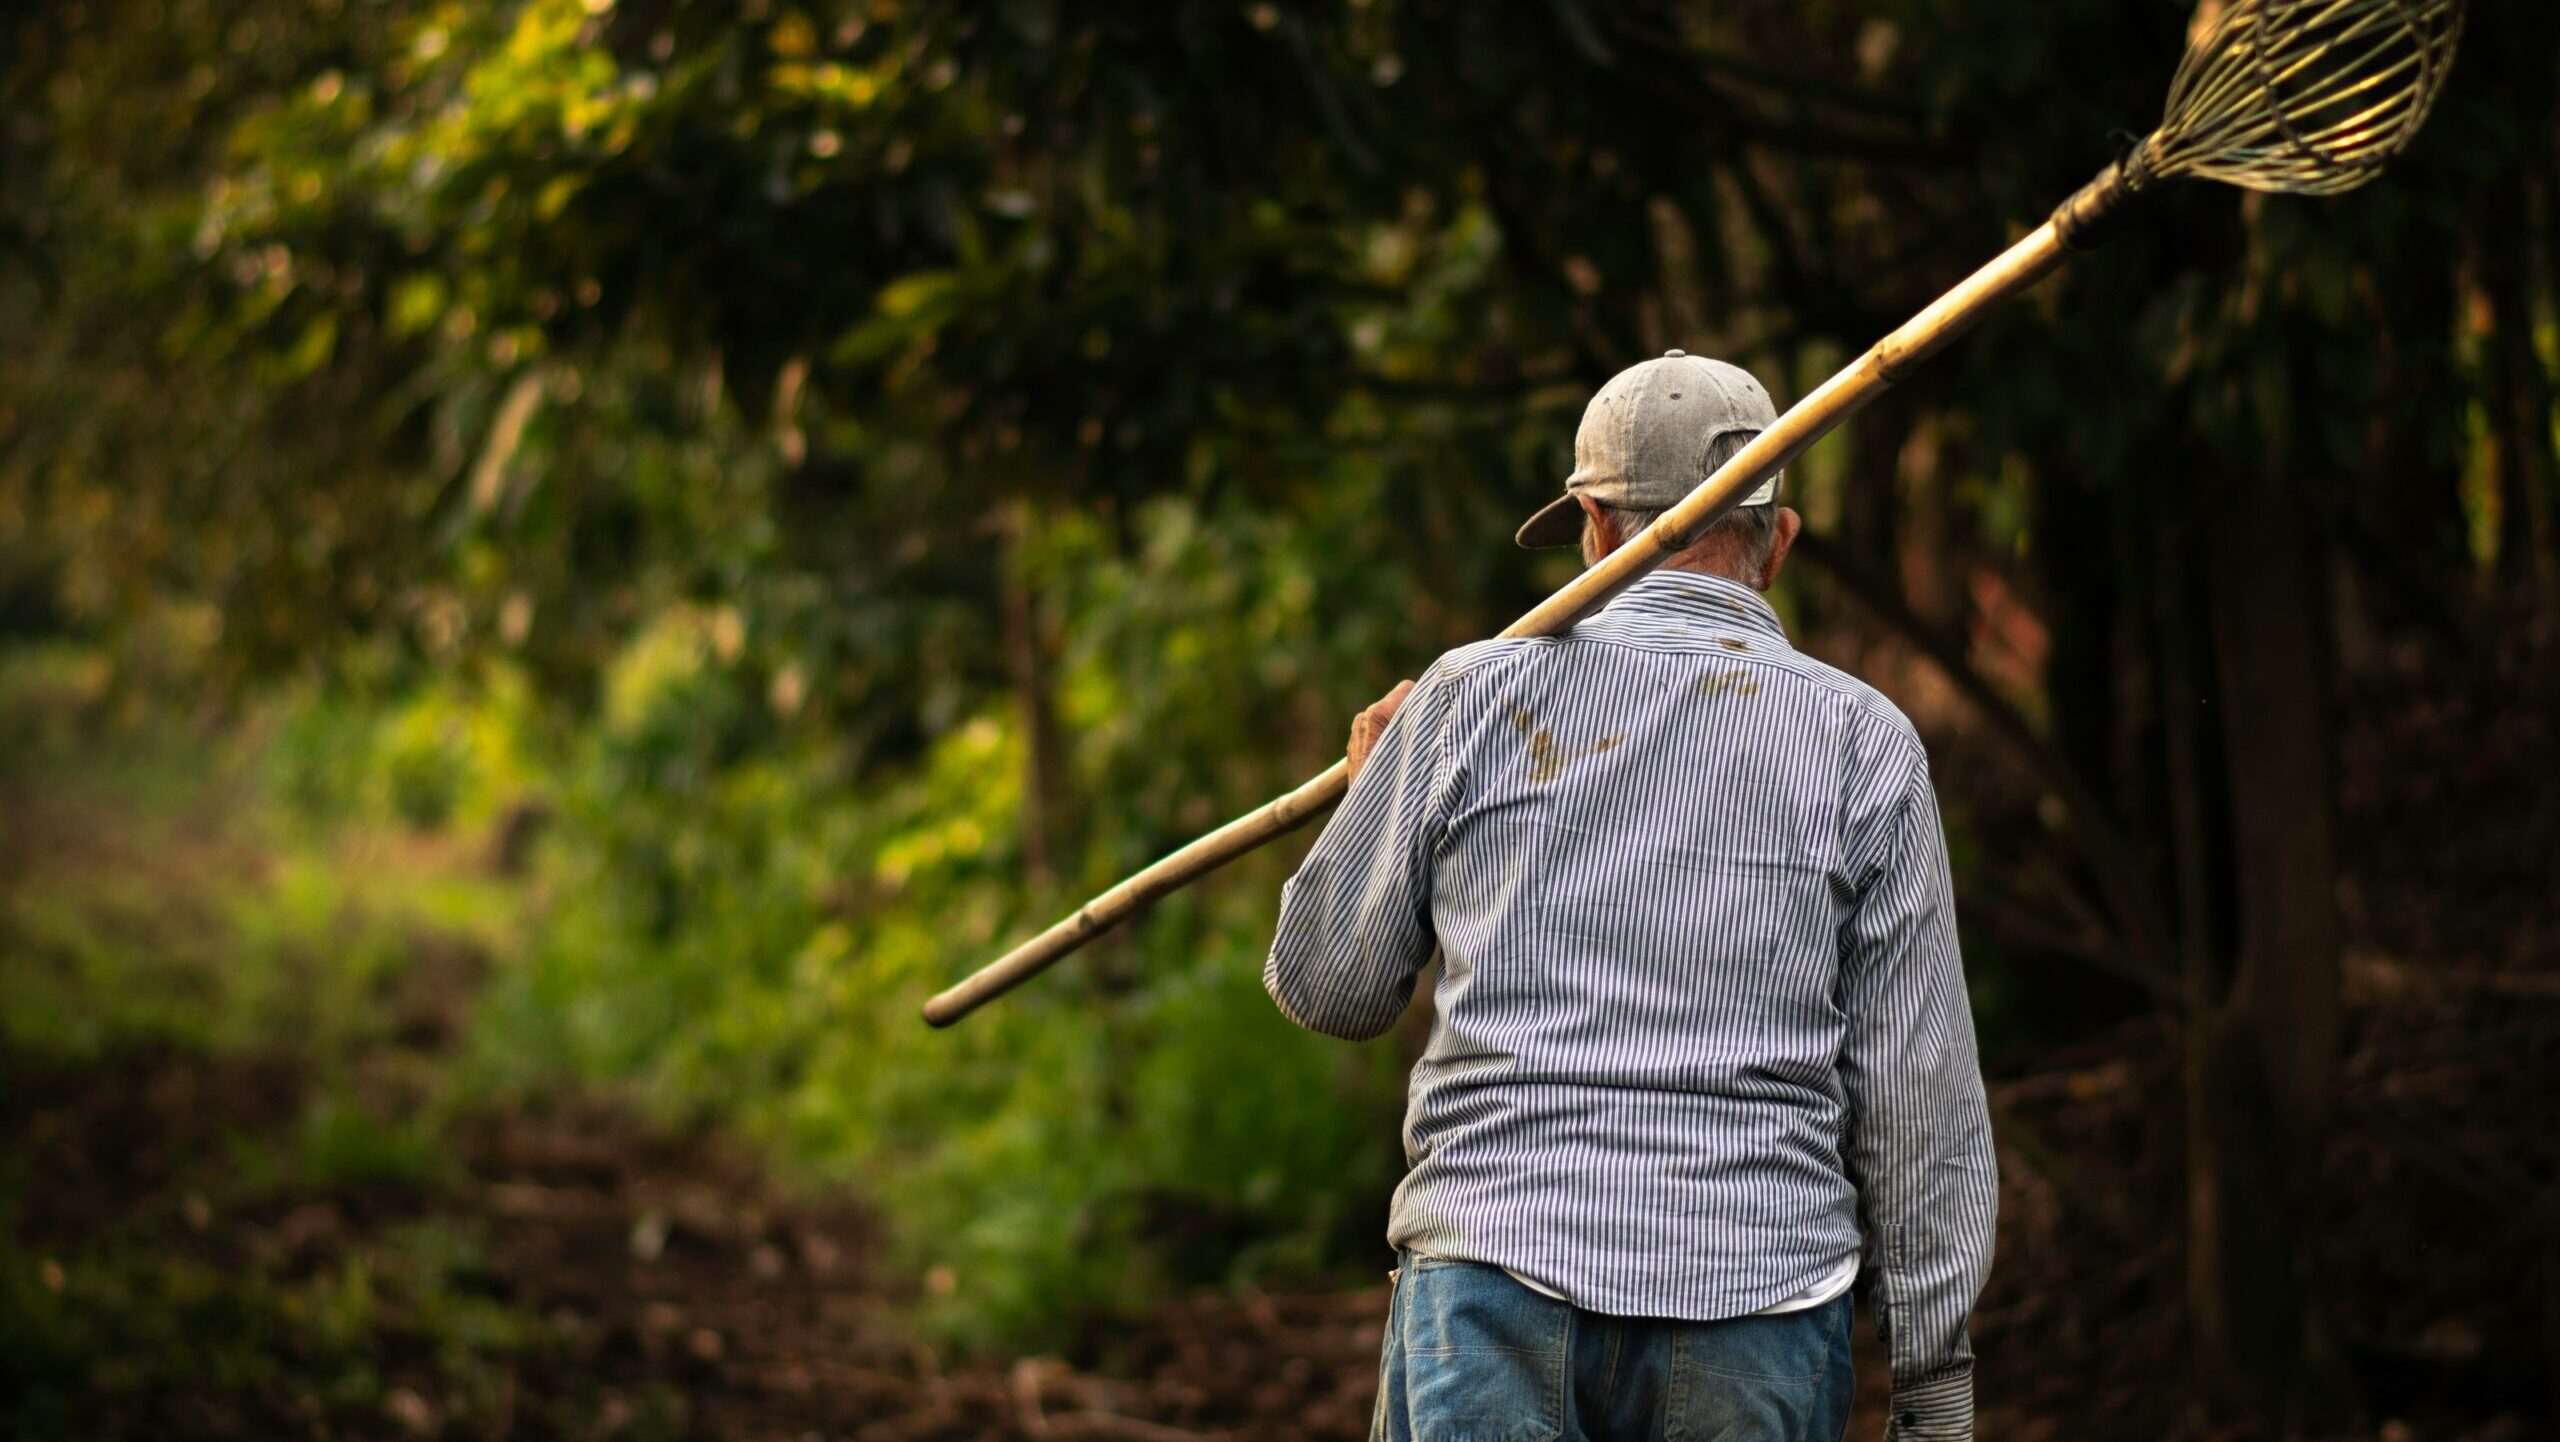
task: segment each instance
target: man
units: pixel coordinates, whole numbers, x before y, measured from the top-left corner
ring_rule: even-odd
[[[1413,1071],[1389,1239],[1400,1251],[1373,1432],[1380,1439],[1716,1438],[1724,1442],[1838,1442],[1851,1404],[1849,1288],[1862,1276],[1892,1363],[1889,1439],[1969,1439],[1973,1404],[1967,1322],[1990,1260],[1997,1179],[1955,933],[1944,838],[1922,746],[1909,722],[1875,690],[1794,650],[1765,599],[1801,523],[1770,481],[1684,551],[1565,635],[1462,647],[1361,714],[1350,733],[1351,790],[1286,889],[1265,984],[1290,1019],[1327,1034],[1365,1040],[1391,1027],[1436,948],[1441,961],[1428,1045]],[[1587,565],[1637,533],[1775,419],[1766,391],[1741,369],[1674,351],[1614,377],[1585,411],[1566,494],[1521,527],[1523,546],[1581,543]]]

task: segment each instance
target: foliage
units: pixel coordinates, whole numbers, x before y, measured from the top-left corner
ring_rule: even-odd
[[[735,618],[684,610],[663,617],[608,670],[601,721],[566,764],[541,889],[554,899],[529,962],[502,975],[481,1032],[492,1085],[507,1085],[531,1058],[568,1058],[584,1076],[636,1078],[667,1108],[740,1120],[819,1173],[872,1181],[916,1267],[940,1278],[953,1326],[1024,1333],[1186,1283],[1329,1263],[1392,1173],[1392,1067],[1272,1026],[1257,980],[1265,922],[1250,885],[1171,900],[1086,971],[946,1036],[915,1024],[920,1000],[1077,887],[1097,887],[1146,854],[1152,832],[1102,829],[1056,895],[1024,895],[1019,830],[1022,734],[1004,711],[954,717],[909,777],[867,792],[841,776],[839,753],[806,737],[732,752],[724,725],[771,725]],[[1098,527],[1060,526],[1041,561],[1074,587],[1090,622],[1060,659],[1060,708],[1079,739],[1077,771],[1136,794],[1170,797],[1196,776],[1231,771],[1205,688],[1155,684],[1156,669],[1211,653],[1303,658],[1320,650],[1299,538],[1204,524],[1186,505],[1151,510],[1138,556],[1115,559]],[[1275,661],[1262,681],[1271,706],[1291,704],[1304,662]],[[1172,824],[1201,824],[1215,813],[1176,806]]]

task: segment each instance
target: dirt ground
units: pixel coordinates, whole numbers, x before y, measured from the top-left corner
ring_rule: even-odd
[[[295,1380],[92,1395],[67,1438],[688,1437],[738,1442],[805,1439],[1124,1438],[1349,1439],[1366,1435],[1385,1288],[1310,1295],[1200,1296],[1091,1333],[1072,1358],[939,1356],[900,1325],[903,1285],[873,1269],[870,1227],[853,1204],[778,1189],[740,1149],[713,1135],[669,1136],[602,1102],[471,1117],[453,1130],[460,1180],[428,1192],[395,1186],[281,1197],[212,1226],[181,1183],[214,1115],[233,1128],[286,1125],[302,1102],[290,1066],[168,1053],[130,1057],[111,1070],[14,1078],[0,1120],[45,1180],[28,1190],[17,1224],[27,1242],[133,1230],[220,1273],[308,1274],[372,1252],[402,1226],[433,1216],[475,1244],[457,1284],[541,1325],[497,1363],[496,1396],[459,1397],[432,1318],[404,1321],[396,1299],[370,1340],[383,1368],[379,1410],[328,1405]],[[2153,1145],[2141,1108],[2155,1078],[2122,1054],[1999,1086],[2006,1189],[2001,1263],[1977,1323],[1986,1439],[2200,1436],[2169,1411],[2159,1360],[2175,1353],[2175,1238],[2144,1229],[2138,1196],[2119,1191]],[[2522,1340],[2431,1320],[2452,1288],[2498,1285],[2491,1277],[2443,1273],[2378,1316],[2366,1362],[2394,1388],[2381,1438],[2551,1436]],[[1881,1362],[1862,1321],[1860,1438],[1882,1434]],[[2377,1205],[2460,1206],[2460,1198],[2394,1193],[2387,1167],[2376,1175]],[[2098,1176],[2028,1151],[2048,1145],[2117,1163]],[[2164,1053],[2128,1036],[2124,1054]],[[2341,1170],[2370,1162],[2350,1147]],[[2404,1237],[2433,1231],[2413,1215]]]
[[[395,1188],[285,1198],[213,1226],[173,1179],[185,1175],[208,1114],[246,1125],[283,1125],[297,1106],[297,1079],[283,1066],[167,1053],[133,1057],[111,1071],[22,1078],[0,1117],[50,1177],[19,1218],[25,1237],[67,1242],[102,1229],[140,1228],[215,1270],[307,1273],[371,1249],[405,1222],[437,1214],[483,1243],[466,1285],[543,1324],[541,1339],[509,1359],[495,1409],[458,1406],[429,1328],[392,1321],[377,1334],[386,1399],[376,1416],[327,1405],[294,1386],[186,1387],[86,1399],[77,1436],[204,1438],[671,1436],[787,1442],[807,1439],[1129,1438],[1348,1439],[1367,1435],[1385,1287],[1312,1295],[1197,1296],[1086,1337],[1077,1362],[1053,1356],[945,1358],[899,1324],[900,1289],[872,1271],[870,1229],[857,1207],[779,1191],[739,1149],[712,1135],[670,1136],[597,1103],[472,1118],[457,1130],[462,1182],[435,1195]],[[1881,1391],[1870,1385],[1861,1431],[1881,1433]]]
[[[384,1365],[378,1416],[327,1405],[295,1385],[177,1386],[84,1399],[73,1436],[138,1438],[684,1436],[722,1439],[1068,1437],[1356,1437],[1365,1432],[1383,1289],[1330,1295],[1195,1299],[1090,1340],[1107,1372],[1049,1357],[945,1359],[900,1328],[895,1293],[872,1271],[866,1219],[848,1203],[784,1195],[737,1149],[712,1136],[670,1137],[600,1103],[473,1118],[456,1128],[462,1178],[433,1194],[397,1188],[287,1197],[213,1225],[201,1200],[173,1186],[206,1140],[197,1121],[218,1114],[232,1126],[283,1125],[299,1100],[289,1067],[167,1053],[130,1058],[112,1070],[16,1077],[4,1111],[8,1132],[46,1176],[18,1217],[22,1239],[75,1246],[84,1234],[139,1229],[216,1272],[305,1274],[374,1249],[401,1225],[434,1214],[479,1243],[464,1286],[541,1323],[539,1339],[508,1357],[494,1408],[455,1398],[427,1318],[405,1326],[395,1305],[373,1339]]]

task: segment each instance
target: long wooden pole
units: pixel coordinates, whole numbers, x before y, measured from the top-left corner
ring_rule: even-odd
[[[1505,637],[1559,634],[1679,552],[1768,476],[1778,471],[2004,301],[2056,269],[2076,249],[2085,248],[2130,195],[2118,168],[2109,168],[2035,229],[1819,386],[1643,532],[1588,569],[1500,633]],[[925,1003],[923,1017],[934,1026],[947,1026],[1049,967],[1148,903],[1300,826],[1340,799],[1349,786],[1347,765],[1338,761],[1301,786],[1187,844],[1100,894],[1069,916]]]

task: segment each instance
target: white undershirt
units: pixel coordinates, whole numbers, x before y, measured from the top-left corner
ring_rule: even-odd
[[[1844,1293],[1852,1286],[1859,1272],[1859,1256],[1853,1251],[1833,1270],[1797,1293],[1759,1310],[1751,1315],[1775,1315],[1810,1309],[1827,1303]]]
[[[1853,1252],[1836,1267],[1797,1293],[1747,1315],[1761,1316],[1785,1314],[1813,1308],[1829,1302],[1848,1290],[1855,1280],[1859,1270],[1859,1256]],[[1566,1297],[1505,1267],[1505,1273],[1520,1284],[1553,1300],[1570,1302]]]

